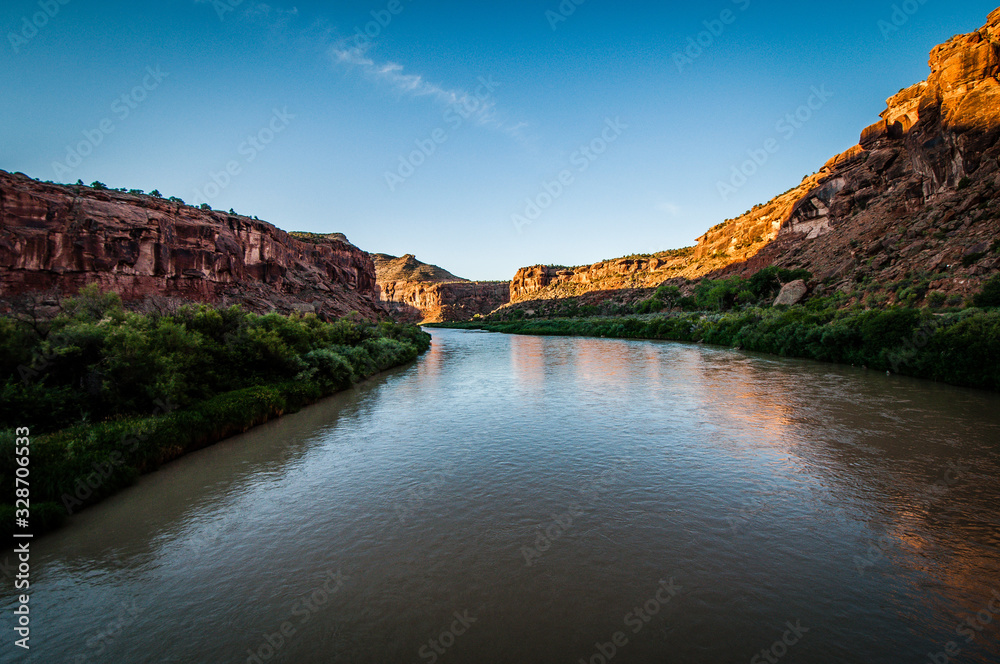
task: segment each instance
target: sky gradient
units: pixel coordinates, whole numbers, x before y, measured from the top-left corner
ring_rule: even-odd
[[[894,2],[790,3],[720,0],[704,3],[611,3],[603,0],[534,2],[474,3],[391,0],[265,4],[251,0],[167,0],[151,3],[74,0],[8,0],[0,10],[4,41],[0,48],[0,168],[58,182],[101,181],[112,187],[138,188],[259,217],[287,230],[342,232],[365,251],[412,255],[468,278],[508,280],[519,267],[541,263],[573,265],[691,245],[708,228],[790,188],[834,155],[857,143],[861,129],[876,121],[887,97],[927,76],[927,55],[932,46],[982,25],[997,1],[949,3]],[[779,147],[746,183],[720,194],[719,184],[771,138]]]

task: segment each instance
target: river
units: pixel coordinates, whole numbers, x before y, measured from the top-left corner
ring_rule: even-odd
[[[32,545],[31,650],[23,653],[3,638],[0,661],[45,663],[460,663],[741,662],[1000,662],[1000,396],[857,369],[677,343],[525,337],[435,329],[433,349],[412,366],[389,373],[326,401],[174,462]],[[8,625],[15,600],[8,578],[3,598]]]

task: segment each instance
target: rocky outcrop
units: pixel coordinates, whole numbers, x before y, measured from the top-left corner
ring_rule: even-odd
[[[383,254],[374,254],[376,272],[383,302],[389,306],[397,319],[427,323],[438,322],[469,321],[476,315],[486,315],[510,301],[510,284],[506,282],[473,282],[460,278],[437,266],[423,263],[410,254],[398,258]]]
[[[653,255],[636,256],[600,262],[590,265],[575,267],[536,266],[519,269],[510,285],[511,303],[527,301],[573,297],[596,291],[611,292],[626,289],[640,289],[654,287],[671,278],[686,275],[691,264],[692,247]]]
[[[862,130],[859,144],[828,160],[819,171],[789,191],[707,231],[692,250],[614,260],[575,268],[536,266],[519,270],[511,285],[512,303],[534,302],[597,293],[612,295],[633,289],[654,287],[672,278],[718,277],[736,273],[750,274],[770,265],[807,269],[814,274],[819,294],[832,290],[852,291],[865,284],[885,285],[920,274],[932,279],[931,288],[946,295],[967,296],[979,289],[983,280],[1000,268],[1000,145],[1000,8],[989,16],[987,25],[973,33],[957,36],[931,51],[929,78],[890,97],[880,121]]]
[[[778,238],[748,260],[728,267],[725,272],[750,272],[770,264],[809,269],[828,288],[850,291],[859,283],[890,283],[920,272],[933,277],[932,290],[963,296],[976,292],[984,279],[1000,268],[996,240],[1000,233],[1000,10],[991,13],[988,24],[976,32],[955,37],[931,51],[929,78],[889,98],[881,121],[863,130],[859,144],[823,167],[816,182],[795,205]]]
[[[384,302],[391,306],[397,319],[421,323],[468,321],[477,315],[486,315],[509,302],[510,286],[508,282],[397,283],[383,291]]]
[[[78,186],[65,186],[39,183],[23,175],[0,172],[0,303],[9,302],[21,295],[51,292],[69,295],[90,282],[118,293],[129,303],[151,298],[229,305],[237,303],[255,312],[312,313],[328,318],[354,313],[373,319],[387,316],[379,298],[372,258],[340,236],[301,235],[301,240],[267,223],[247,217],[194,208],[175,201]]]
[[[411,254],[398,257],[378,253],[372,255],[375,264],[377,279],[380,284],[386,284],[396,282],[423,283],[438,283],[465,282],[469,280],[458,277],[438,266],[424,263],[418,260]]]

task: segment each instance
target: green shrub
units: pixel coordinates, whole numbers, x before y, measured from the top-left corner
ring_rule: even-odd
[[[351,375],[362,379],[377,371],[409,361],[430,347],[429,336],[414,326],[341,320],[326,324],[314,316],[253,315],[234,307],[223,309],[190,305],[169,315],[125,313],[116,294],[106,294],[91,286],[65,302],[61,314],[38,329],[25,322],[0,317],[0,365],[6,370],[0,388],[0,426],[29,426],[40,432],[57,430],[82,421],[92,422],[151,413],[161,401],[186,407],[225,392],[252,386],[287,382],[314,369],[317,385],[343,385],[344,367],[328,356],[310,355],[313,351],[330,350],[349,363]]]
[[[641,301],[636,305],[635,312],[638,314],[646,314],[659,312],[666,308],[666,304],[661,300],[654,297],[646,300]]]
[[[973,297],[973,305],[980,308],[995,307],[1000,307],[1000,275],[996,275],[985,283],[980,293]]]
[[[963,267],[969,267],[979,262],[982,258],[986,256],[986,252],[981,252],[977,253],[974,253],[963,257],[961,261]]]
[[[926,302],[931,309],[939,309],[943,307],[947,301],[947,297],[945,293],[939,291],[935,291],[927,295]]]

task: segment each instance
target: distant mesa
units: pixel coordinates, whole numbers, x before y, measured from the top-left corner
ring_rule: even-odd
[[[396,257],[385,254],[372,254],[379,283],[400,282],[418,282],[431,283],[464,282],[469,281],[454,275],[440,267],[420,262],[412,254],[407,254],[401,257]]]
[[[392,309],[398,319],[416,322],[438,322],[470,320],[474,316],[488,314],[510,301],[510,282],[473,282],[456,276],[444,269],[418,261],[415,256],[408,254],[398,258],[384,254],[373,254],[382,301]]]

